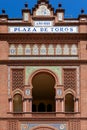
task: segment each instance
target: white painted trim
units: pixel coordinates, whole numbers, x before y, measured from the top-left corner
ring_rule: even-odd
[[[78,23],[80,21],[78,20],[64,20],[65,23]]]
[[[24,67],[22,66],[12,66],[9,68],[13,69],[17,68],[20,69],[24,69]]]
[[[22,23],[24,21],[20,20],[8,20],[8,23]]]
[[[78,57],[46,57],[48,56],[44,57],[39,57],[41,56],[35,57],[36,56],[32,57],[9,57],[9,60],[78,60]]]
[[[64,66],[63,68],[71,69],[75,68],[76,69],[80,67],[77,66]]]

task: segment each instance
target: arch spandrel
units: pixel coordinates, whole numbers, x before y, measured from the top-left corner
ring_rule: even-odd
[[[62,85],[63,83],[62,79],[63,81],[62,76],[62,67],[58,66],[44,66],[46,67],[41,66],[37,67],[39,66],[27,66],[25,69],[25,85],[32,85],[31,82],[32,79],[34,75],[40,72],[46,72],[50,74],[55,78],[56,84],[57,85]]]

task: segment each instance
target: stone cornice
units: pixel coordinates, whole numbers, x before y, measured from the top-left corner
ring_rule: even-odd
[[[15,117],[0,117],[0,120],[6,120],[11,121],[12,120],[17,121],[15,120],[25,121],[29,121],[27,122],[32,121],[60,121],[58,122],[65,121],[69,121],[70,120],[75,121],[73,120],[78,121],[83,120],[87,120],[87,117],[78,117],[80,116],[76,117],[76,115],[74,118],[73,114],[69,115],[68,115],[65,117],[60,117],[62,116],[56,117],[50,117],[52,118],[48,117],[47,118],[45,117],[40,118],[42,117],[37,118],[39,117],[32,117],[34,118],[30,117],[24,117],[20,114],[16,114],[18,115],[15,115]],[[56,114],[57,114],[57,113],[53,113]],[[10,113],[9,112],[9,114],[10,114]],[[31,114],[31,113],[30,112],[30,114]],[[58,114],[59,114],[60,113],[58,113]],[[75,112],[75,114],[76,114],[76,113]]]
[[[0,41],[8,41],[10,43],[14,43],[12,42],[17,43],[15,42],[27,43],[25,42],[31,43],[32,41],[32,43],[36,42],[34,43],[38,42],[38,43],[42,42],[42,41],[47,43],[48,42],[52,42],[50,41],[54,42],[59,41],[59,42],[63,42],[64,40],[67,41],[82,41],[80,40],[86,41],[87,39],[87,33],[83,33],[77,34],[78,33],[71,34],[67,33],[67,34],[62,33],[60,34],[61,33],[57,34],[43,34],[37,33],[39,34],[35,34],[21,33],[23,34],[18,33],[14,34],[16,33],[10,34],[12,33],[1,33],[0,36]]]
[[[20,19],[22,22],[21,23],[18,19],[19,22],[14,22],[16,21],[12,22],[4,21],[5,22],[0,22],[0,25],[13,26],[32,26],[32,23],[28,22],[23,22],[23,21],[24,20]],[[87,25],[87,22],[82,21],[80,22],[81,21],[76,22],[72,21],[73,22],[59,22],[55,23],[54,27],[55,26],[76,26],[83,25]],[[32,17],[33,20],[54,20],[55,19],[54,15],[53,17],[45,17],[47,18],[41,17]],[[68,20],[67,18],[66,20]],[[14,19],[13,18],[13,20],[14,20]],[[16,19],[15,18],[15,20],[16,20]],[[70,21],[71,21],[71,20],[70,19]]]
[[[34,66],[32,65],[36,66],[34,65],[38,66],[36,65],[44,66],[42,65],[46,66],[50,66],[48,65],[53,66],[54,65],[55,66],[59,66],[57,65],[62,66],[60,65],[66,66],[66,65],[70,66],[74,65],[72,66],[81,66],[79,65],[86,64],[87,66],[87,60],[52,60],[48,59],[50,60],[20,60],[20,63],[19,60],[0,60],[0,65],[4,65],[15,66],[25,65],[29,65]]]

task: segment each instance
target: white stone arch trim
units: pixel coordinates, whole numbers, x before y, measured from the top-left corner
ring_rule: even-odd
[[[14,44],[11,44],[9,48],[9,54],[12,55],[16,55],[16,50],[17,52],[16,47]]]
[[[36,44],[35,43],[32,47],[32,55],[39,55],[39,46]]]
[[[54,55],[54,48],[53,44],[49,44],[48,47],[48,55]]]
[[[62,55],[62,47],[59,43],[58,45],[57,43],[55,51],[56,55]]]
[[[78,55],[78,49],[76,44],[72,44],[71,47],[71,55]]]
[[[17,55],[23,55],[25,53],[23,51],[24,49],[22,44],[19,44],[17,47]]]
[[[70,54],[69,49],[69,45],[67,44],[66,43],[63,47],[63,55],[69,55]]]
[[[42,44],[40,47],[40,55],[47,55],[47,49],[45,44]]]
[[[26,46],[25,44],[25,55],[31,55],[31,50],[32,52],[31,47],[31,46],[27,44]]]

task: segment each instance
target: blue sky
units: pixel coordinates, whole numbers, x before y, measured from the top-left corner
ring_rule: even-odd
[[[65,10],[65,17],[68,17],[77,18],[80,13],[81,9],[84,9],[85,10],[85,14],[87,14],[87,0],[49,0],[49,3],[53,5],[51,6],[56,9],[58,8],[58,4],[60,3],[62,4],[62,8],[66,9]],[[37,0],[0,0],[0,14],[2,13],[1,10],[4,9],[6,10],[6,14],[8,14],[9,18],[21,18],[22,16],[21,10],[24,8],[24,4],[27,2],[29,5],[29,9],[32,9],[37,2]]]

